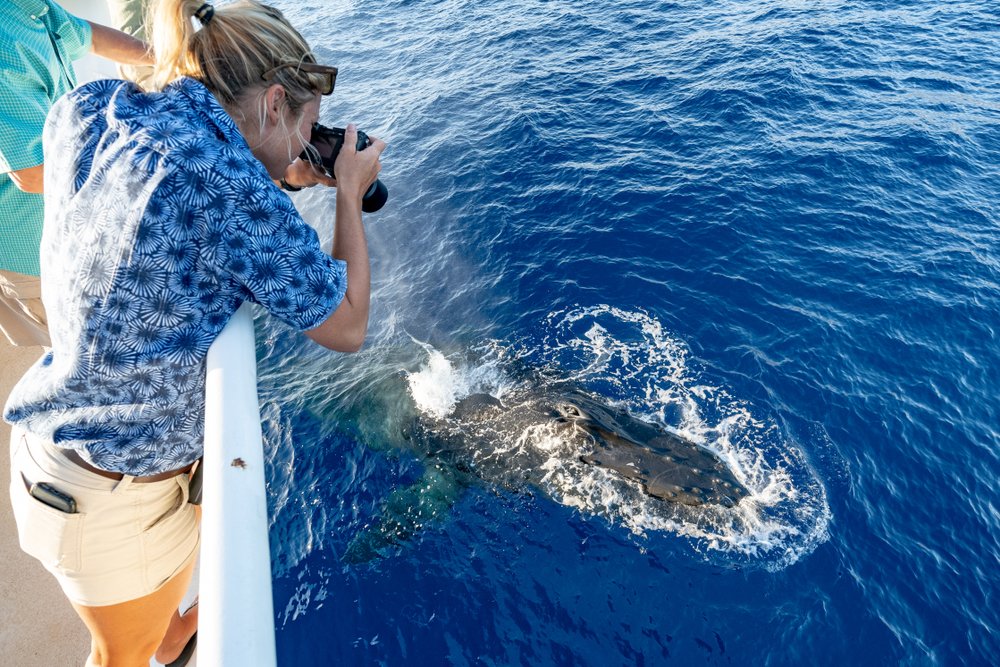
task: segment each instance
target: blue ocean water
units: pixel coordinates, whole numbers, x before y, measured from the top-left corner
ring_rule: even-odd
[[[392,193],[386,209],[367,218],[374,286],[371,335],[363,353],[330,355],[264,317],[258,318],[258,348],[269,470],[279,664],[318,665],[995,664],[1000,646],[1000,432],[996,384],[1000,377],[1000,37],[996,9],[990,2],[732,0],[720,2],[557,1],[311,2],[276,0],[325,61],[341,67],[337,91],[321,112],[327,125],[352,122],[389,142],[382,177]],[[434,476],[437,463],[401,435],[414,414],[442,414],[473,390],[499,394],[547,378],[567,379],[642,418],[671,428],[715,451],[752,491],[735,511],[681,511],[591,470],[543,439],[518,438],[511,447],[550,447],[543,483],[518,485],[499,472],[457,487]],[[302,209],[328,240],[334,199],[328,192],[296,195]],[[349,558],[360,539],[376,554]]]

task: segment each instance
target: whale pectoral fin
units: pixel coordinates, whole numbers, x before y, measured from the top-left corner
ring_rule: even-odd
[[[359,564],[385,557],[392,548],[401,546],[408,542],[423,528],[438,521],[448,514],[451,508],[460,498],[467,485],[457,476],[454,470],[429,464],[420,479],[411,485],[393,490],[384,501],[382,514],[377,522],[360,532],[351,539],[342,558],[346,563]]]

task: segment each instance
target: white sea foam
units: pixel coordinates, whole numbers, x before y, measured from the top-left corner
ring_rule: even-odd
[[[418,409],[423,413],[442,419],[451,412],[458,400],[475,392],[487,392],[500,397],[505,390],[505,384],[494,360],[465,367],[460,370],[439,351],[426,344],[419,343],[427,353],[427,363],[422,369],[407,376],[410,393]]]

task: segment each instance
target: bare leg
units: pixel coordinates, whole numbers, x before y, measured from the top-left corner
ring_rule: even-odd
[[[155,659],[160,663],[165,665],[176,660],[197,630],[198,624],[198,611],[197,602],[182,615],[177,610],[173,614],[167,631],[160,645],[155,654]]]
[[[90,631],[92,640],[91,654],[86,667],[148,667],[150,661],[170,627],[172,618],[178,616],[177,609],[189,585],[194,565],[194,561],[155,592],[142,598],[115,605],[97,607],[73,606]]]
[[[166,665],[176,660],[198,628],[198,599],[188,608],[182,616],[177,609],[173,613],[167,630],[154,656],[157,662]],[[194,505],[197,523],[200,524],[202,514],[200,505]]]

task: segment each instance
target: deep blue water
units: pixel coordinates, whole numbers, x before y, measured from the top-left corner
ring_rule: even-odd
[[[268,450],[279,664],[490,665],[822,664],[989,665],[1000,650],[1000,437],[997,383],[1000,379],[1000,31],[993,2],[727,1],[308,2],[277,0],[323,58],[341,68],[337,91],[322,111],[328,124],[352,122],[389,142],[382,176],[392,195],[386,208],[368,219],[374,286],[372,325],[365,351],[349,357],[327,353],[264,317],[258,319],[258,351]],[[473,389],[494,392],[536,381],[526,368],[569,379],[618,406],[698,440],[731,463],[753,494],[736,512],[681,513],[553,456],[546,484],[516,488],[485,476],[464,488],[421,487],[431,463],[399,433],[413,414],[443,411]],[[309,191],[297,201],[329,239],[332,195]],[[421,526],[401,540],[378,532],[385,513],[408,516]],[[364,534],[379,544],[379,556],[358,564],[344,559],[351,543]]]

